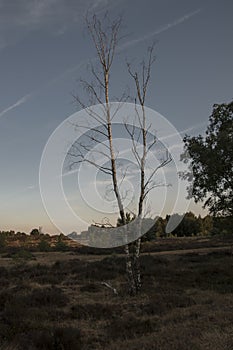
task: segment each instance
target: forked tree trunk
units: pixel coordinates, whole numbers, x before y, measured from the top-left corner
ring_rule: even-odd
[[[104,72],[105,78],[104,76],[105,84],[105,91],[106,113],[108,136],[109,143],[109,147],[111,159],[112,179],[115,196],[117,200],[120,215],[123,225],[126,225],[125,213],[118,185],[117,174],[115,154],[114,152],[112,134],[112,127],[110,110],[109,103],[109,76],[106,66]],[[126,255],[126,272],[127,276],[129,293],[132,295],[135,295],[137,289],[133,270],[134,266],[132,265],[129,248],[129,244],[125,244],[124,250]]]
[[[111,22],[107,28],[103,28],[101,21],[94,15],[90,22],[86,17],[87,26],[95,47],[101,69],[96,71],[92,65],[92,72],[96,81],[101,93],[96,89],[95,84],[84,82],[85,87],[92,97],[99,103],[105,106],[106,115],[102,125],[106,128],[106,136],[108,143],[108,155],[111,164],[108,169],[94,162],[89,163],[94,165],[99,169],[111,176],[113,188],[122,224],[125,226],[125,237],[126,239],[124,249],[126,257],[126,271],[129,290],[130,294],[134,295],[141,290],[140,256],[141,238],[136,239],[133,251],[131,256],[130,248],[128,241],[125,210],[119,188],[117,176],[117,169],[116,158],[113,145],[112,128],[112,121],[109,103],[109,75],[115,54],[118,41],[118,34],[121,23],[121,19]],[[148,148],[146,136],[147,132],[146,127],[146,119],[144,106],[148,83],[150,79],[150,72],[151,66],[154,60],[152,55],[153,47],[149,49],[149,60],[147,65],[143,61],[142,70],[142,81],[140,81],[137,71],[133,74],[128,64],[128,69],[130,74],[134,80],[136,87],[136,91],[142,110],[143,116],[140,120],[140,124],[143,140],[143,154],[139,156],[136,149],[134,149],[137,154],[139,161],[139,170],[141,178],[140,183],[140,195],[138,203],[138,211],[137,216],[139,219],[139,227],[140,231],[142,227],[142,220],[144,201],[148,190],[145,183],[145,165]],[[131,134],[132,141],[135,147],[135,135]],[[85,160],[81,151],[80,153],[81,162]],[[85,108],[85,105],[77,98],[82,107]],[[104,19],[108,21],[107,15]]]

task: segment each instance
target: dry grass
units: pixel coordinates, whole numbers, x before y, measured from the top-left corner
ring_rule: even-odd
[[[227,251],[216,251],[205,255],[194,254],[157,256],[153,253],[142,255],[141,266],[143,273],[143,288],[141,294],[136,297],[128,297],[125,282],[123,256],[117,255],[112,256],[82,255],[69,252],[63,253],[32,253],[36,259],[15,264],[10,263],[0,267],[0,282],[3,287],[0,292],[0,350],[38,350],[75,350],[122,349],[191,350],[233,350],[233,255]],[[115,295],[107,288],[100,284],[101,281],[109,281],[120,293]]]

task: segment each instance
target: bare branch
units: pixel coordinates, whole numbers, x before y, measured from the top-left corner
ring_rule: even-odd
[[[73,97],[78,103],[82,108],[83,109],[85,109],[88,114],[95,120],[102,125],[104,125],[105,122],[106,124],[106,120],[95,111],[94,112],[92,108],[91,110],[92,103],[91,106],[86,105],[80,98],[78,95],[74,95],[73,93]],[[101,104],[101,106],[103,109],[103,115],[107,114],[106,113],[105,105],[103,104]],[[106,125],[105,126],[106,128]]]
[[[131,139],[133,147],[132,150],[134,156],[139,166],[140,166],[140,156],[137,150],[137,149],[134,136],[135,136],[135,125],[133,125],[133,129],[132,132],[130,131],[129,126],[125,121],[124,124],[124,125]]]
[[[101,227],[105,226],[103,227],[109,227],[114,228],[114,226],[110,223],[109,218],[105,217],[104,217],[101,222],[102,223],[94,222],[95,227],[96,226]]]
[[[152,148],[157,142],[157,138],[155,136],[154,139],[152,143],[148,146],[147,151],[147,155],[149,152]]]
[[[78,129],[79,128],[86,129],[86,130],[95,132],[100,134],[106,137],[106,138],[108,137],[107,133],[103,132],[100,128],[92,128],[88,125],[87,125],[76,123],[69,122],[72,126]],[[106,125],[105,124],[101,124],[101,128],[102,127],[106,129]]]
[[[96,71],[91,63],[91,71],[93,75],[101,87],[104,89],[105,85],[104,87],[104,84],[101,79],[96,72]]]
[[[85,90],[91,95],[93,95],[100,105],[101,104],[103,103],[101,99],[98,95],[94,87],[93,82],[92,84],[87,82],[88,81],[82,80],[79,81],[83,84]]]
[[[144,186],[145,189],[149,184],[150,182],[153,178],[158,170],[163,167],[170,163],[172,160],[170,153],[166,150],[166,159],[163,160],[152,172]]]
[[[115,287],[114,289],[109,283],[105,282],[100,282],[101,285],[103,285],[112,290],[115,295],[118,295],[118,293]]]
[[[83,158],[80,156],[82,159],[78,161],[73,161],[70,165],[70,170],[74,165],[83,163],[85,162],[91,165],[92,165],[102,172],[108,175],[112,175],[111,169],[106,167],[100,166],[100,165],[95,163],[95,162],[85,158]]]
[[[160,183],[158,184],[153,185],[145,191],[144,198],[146,198],[146,197],[149,193],[151,191],[156,188],[161,187],[170,187],[171,185],[172,184]]]
[[[148,61],[146,65],[145,60],[143,60],[141,64],[142,68],[142,75],[141,82],[137,71],[133,72],[131,64],[129,62],[127,63],[128,71],[130,75],[133,79],[135,83],[136,89],[136,93],[139,100],[141,106],[144,106],[146,97],[147,89],[151,74],[151,68],[155,60],[155,56],[153,56],[154,47],[154,43],[152,46],[148,48]]]

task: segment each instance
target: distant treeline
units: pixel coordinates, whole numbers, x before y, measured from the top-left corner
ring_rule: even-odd
[[[232,233],[233,220],[232,216],[219,217],[215,217],[210,215],[206,215],[205,217],[197,216],[191,212],[187,212],[178,226],[170,234],[166,234],[166,230],[165,229],[170,217],[172,216],[168,215],[164,218],[159,217],[153,226],[143,238],[143,240],[148,240],[150,241],[155,239],[158,237],[179,237],[202,236],[211,236],[219,234],[231,234]],[[183,216],[178,214],[173,214],[173,218],[177,221]]]
[[[35,228],[28,234],[21,232],[16,232],[12,230],[10,231],[0,231],[0,249],[9,248],[14,248],[12,249],[21,248],[29,248],[36,251],[50,251],[51,249],[56,250],[63,251],[68,250],[71,242],[72,242],[69,238],[62,234],[50,236],[49,234],[45,234],[41,232]]]
[[[142,238],[143,241],[152,241],[159,237],[180,237],[203,236],[211,236],[221,234],[232,234],[233,220],[233,216],[222,216],[214,217],[210,215],[206,215],[205,217],[197,216],[191,212],[187,212],[184,216],[179,214],[173,214],[173,220],[179,220],[182,216],[183,218],[179,225],[169,234],[166,233],[166,226],[171,216],[167,214],[166,218],[159,217],[155,220],[151,219],[143,219],[153,221],[150,226],[152,227]],[[64,249],[66,243],[69,245],[70,240],[62,234],[55,236],[51,236],[48,234],[43,234],[37,229],[33,229],[29,235],[23,232],[7,231],[0,231],[0,247],[3,247],[6,243],[6,241],[19,240],[21,243],[29,241],[37,241],[38,247],[42,250],[48,249],[51,244]]]

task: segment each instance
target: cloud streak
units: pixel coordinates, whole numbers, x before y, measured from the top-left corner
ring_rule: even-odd
[[[134,39],[123,44],[119,49],[119,51],[131,47],[140,43],[141,42],[151,38],[172,28],[184,22],[201,12],[201,8],[194,11],[189,13],[188,13],[175,21],[167,24],[152,32],[148,33],[140,38]],[[69,68],[62,73],[57,77],[47,82],[43,87],[47,87],[56,83],[61,79],[62,79],[69,74],[79,69],[83,66],[86,61],[84,61],[74,66]],[[26,102],[34,95],[42,89],[41,88],[31,93],[26,95],[4,110],[0,113],[0,117],[1,117],[10,111],[18,107]],[[105,0],[96,0],[96,6],[99,7],[101,3],[101,5],[109,3]],[[91,59],[92,62],[98,59],[95,57]],[[50,0],[53,5],[57,1]],[[41,12],[41,7],[40,10]]]
[[[158,29],[136,39],[134,39],[125,43],[121,46],[121,50],[135,45],[148,39],[152,38],[157,35],[162,33],[182,23],[201,12],[201,9],[198,9],[194,11],[186,14],[180,18],[159,28]]]
[[[75,23],[82,21],[82,16],[86,13],[88,9],[97,12],[99,12],[114,4],[113,0],[32,0],[22,0],[18,1],[0,0],[0,49],[3,49],[20,41],[30,32],[38,29],[47,30],[50,34],[61,35]]]
[[[196,130],[207,124],[206,122],[201,122],[199,123],[194,125],[188,128],[178,131],[176,132],[178,133],[170,134],[161,138],[160,137],[160,141],[165,140],[169,138],[173,137],[177,135],[182,135],[186,133],[191,131]]]
[[[0,113],[0,117],[4,116],[5,114],[14,109],[18,107],[28,101],[32,95],[33,94],[28,94],[24,96],[18,100],[10,106],[5,109],[1,112]]]

